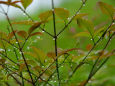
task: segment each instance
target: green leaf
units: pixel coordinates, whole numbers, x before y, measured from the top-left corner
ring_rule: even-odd
[[[67,19],[69,16],[69,11],[67,9],[61,8],[55,8],[55,14],[63,20]]]
[[[113,17],[115,11],[113,7],[113,6],[103,2],[98,2],[98,4],[102,12],[103,13],[108,15],[112,17]]]
[[[32,0],[21,0],[21,3],[25,9],[34,1]]]

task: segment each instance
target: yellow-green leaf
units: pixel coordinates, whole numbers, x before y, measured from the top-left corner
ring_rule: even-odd
[[[75,19],[81,18],[87,16],[89,14],[85,13],[79,13],[81,14],[77,14],[74,18]]]
[[[25,21],[14,22],[11,24],[18,24],[29,25],[33,25],[34,23],[34,22],[30,20],[29,22],[29,20],[25,20]]]
[[[92,22],[86,19],[82,18],[78,18],[77,21],[78,26],[81,28],[86,28],[88,32],[92,35],[94,32],[94,26]]]
[[[39,16],[39,17],[41,21],[45,21],[52,15],[52,11],[48,11],[41,13]]]
[[[90,37],[90,33],[88,32],[80,32],[76,34],[72,37]]]
[[[21,3],[25,9],[34,1],[32,0],[21,0]]]
[[[46,54],[41,50],[39,48],[33,47],[31,48],[34,50],[34,54],[35,52],[38,57],[38,61],[39,59],[43,64],[46,57]]]
[[[108,15],[112,17],[113,17],[115,11],[114,10],[113,6],[103,2],[98,2],[98,4],[102,12],[103,13]]]
[[[55,8],[55,14],[59,17],[64,20],[68,18],[69,16],[69,11],[67,9],[63,8]]]

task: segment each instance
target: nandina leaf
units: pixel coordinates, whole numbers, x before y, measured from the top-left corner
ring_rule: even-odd
[[[71,48],[73,49],[68,49],[63,51],[58,54],[58,56],[60,56],[71,51],[78,50],[80,50],[80,48]]]
[[[13,40],[10,40],[10,43],[14,44],[18,41],[15,39],[11,39]],[[18,40],[19,43],[24,42],[22,40],[18,39]]]
[[[85,80],[81,82],[78,86],[85,86],[85,85],[87,82],[87,80]]]
[[[12,31],[10,34],[9,32],[8,39],[9,39],[13,38],[15,35],[17,31],[18,30],[16,30]]]
[[[41,50],[40,49],[33,46],[32,47],[33,51],[34,49],[34,54],[35,52],[38,57],[38,60],[40,60],[41,64],[42,62],[43,64],[46,57],[46,54]]]
[[[101,36],[103,33],[105,29],[105,27],[100,28],[96,29],[94,33],[94,37],[97,36]]]
[[[28,52],[24,52],[25,55],[28,55],[32,57],[37,58],[37,57],[36,53]]]
[[[90,33],[88,32],[80,32],[76,34],[72,37],[90,37]]]
[[[27,32],[26,32],[22,30],[23,31],[18,31],[17,34],[23,38],[26,38],[27,36]]]
[[[30,20],[26,20],[24,21],[14,22],[11,24],[19,24],[28,25],[32,25],[36,23]]]
[[[0,59],[0,64],[4,64],[6,60],[7,59]]]
[[[9,2],[4,1],[0,1],[0,5],[1,4],[9,5],[14,7],[21,8],[20,6],[15,3],[17,3],[21,1],[16,1],[12,2],[8,1]]]
[[[115,24],[112,24],[112,25],[109,30],[112,31],[114,31],[115,33]]]
[[[64,20],[68,18],[69,16],[69,11],[67,9],[63,8],[55,8],[55,14],[60,18]]]
[[[77,14],[74,18],[75,19],[81,18],[87,16],[89,14],[85,13],[79,13],[81,14]]]
[[[42,22],[38,22],[36,23],[30,27],[28,33],[30,34],[42,24]]]
[[[52,11],[50,10],[51,11],[47,11],[45,12],[40,14],[39,17],[41,21],[45,21],[52,15]]]
[[[58,52],[58,56],[57,57],[58,57],[71,51],[76,50],[80,50],[80,48],[71,48],[73,49],[69,49]],[[54,52],[51,52],[47,53],[47,56],[52,58],[55,59],[56,57],[56,54]]]
[[[52,58],[56,57],[56,54],[53,52],[49,52],[48,51],[47,56]]]
[[[39,72],[43,69],[39,66],[36,66],[32,68],[36,71]]]
[[[7,38],[7,34],[4,32],[0,31],[0,38],[2,38],[6,39]]]
[[[25,9],[34,1],[32,0],[21,0],[21,3]]]
[[[90,45],[89,43],[86,47],[87,50],[90,50],[92,47],[91,43]]]
[[[103,2],[98,2],[98,4],[102,12],[103,13],[108,15],[112,17],[113,17],[115,11],[113,7],[113,6]]]
[[[25,68],[26,70],[26,66],[23,62],[23,64],[20,64],[19,70],[20,72],[24,70]]]
[[[78,26],[81,28],[86,28],[88,32],[89,32],[91,36],[94,35],[94,26],[92,22],[86,19],[82,18],[78,18],[77,21]]]
[[[29,36],[41,35],[43,35],[42,32],[36,32],[34,33],[33,33]]]

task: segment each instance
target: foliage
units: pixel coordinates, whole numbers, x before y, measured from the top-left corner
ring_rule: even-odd
[[[114,47],[109,50],[108,51],[107,47],[112,46],[108,44],[112,41],[115,34],[115,9],[113,6],[101,1],[97,2],[97,4],[103,14],[108,16],[110,23],[100,26],[95,26],[94,22],[88,18],[88,14],[86,13],[80,13],[80,12],[88,0],[81,0],[81,5],[74,15],[72,16],[71,17],[70,11],[64,8],[55,8],[54,1],[52,0],[52,9],[39,14],[39,16],[38,14],[39,20],[36,21],[32,19],[26,11],[27,7],[34,1],[32,0],[19,0],[11,1],[13,0],[9,0],[5,1],[0,1],[0,4],[4,4],[8,6],[12,6],[21,10],[25,13],[29,20],[25,20],[16,22],[13,21],[9,18],[8,11],[6,13],[4,9],[1,5],[2,12],[1,13],[5,15],[8,22],[8,26],[7,28],[8,32],[0,31],[0,75],[1,73],[0,80],[0,85],[17,86],[15,85],[26,86],[60,86],[87,86],[85,85],[91,86],[89,85],[98,86],[107,86],[109,85],[104,85],[104,82],[110,80],[102,80],[102,83],[94,83],[98,80],[98,76],[97,79],[95,76],[100,70],[107,62],[111,57],[115,55],[115,49]],[[73,21],[81,31],[77,32],[78,33],[74,32],[74,28],[70,28],[70,32],[72,33],[71,39],[75,39],[76,40],[81,42],[79,43],[74,43],[78,46],[77,47],[73,47],[69,49],[68,48],[64,49],[58,46],[58,39],[63,35],[61,35],[68,27],[72,26]],[[40,39],[38,37],[42,37],[46,34],[53,39],[55,45],[52,46],[56,49],[46,52],[37,46],[36,47],[33,43]],[[87,49],[85,49],[79,46],[83,46],[82,41],[79,40],[83,38],[91,39],[85,47]],[[23,30],[17,29],[16,30],[15,25],[22,26],[24,25],[30,27],[27,29],[22,28],[24,29]],[[57,25],[62,25],[63,27],[64,28],[58,30],[58,29]],[[53,34],[50,32],[46,30],[48,29],[52,29],[53,27]],[[21,6],[16,3],[20,3],[23,5]],[[50,25],[50,28],[47,28],[47,25]],[[43,44],[48,46],[48,43]]]

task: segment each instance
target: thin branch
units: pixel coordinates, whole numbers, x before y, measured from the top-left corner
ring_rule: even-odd
[[[53,19],[54,31],[54,35],[55,39],[54,37],[55,41],[55,53],[56,57],[58,56],[57,47],[57,41],[56,28],[56,22],[54,9],[54,0],[50,0],[52,1],[52,9]],[[57,74],[58,82],[58,86],[60,86],[60,76],[58,66],[58,58],[56,58],[56,67]]]
[[[34,21],[30,15],[23,9],[21,7],[21,11],[23,11],[30,20],[34,22]],[[54,36],[48,32],[40,26],[39,28],[47,34],[54,38]]]
[[[101,36],[97,41],[97,43],[96,41],[94,46],[93,44],[93,46],[83,59],[79,64],[79,65],[76,66],[72,74],[71,76],[70,74],[69,80],[71,78],[78,69],[79,68],[84,64],[84,62],[92,51],[93,51],[96,46],[104,37],[107,32],[114,22],[114,20],[112,20],[112,22],[110,24]]]
[[[83,7],[86,2],[87,1],[83,2],[82,3],[80,7],[75,14],[76,15],[73,15],[71,19],[69,21],[61,30],[57,35],[58,36],[67,28],[70,23],[71,25],[71,21],[72,22],[74,18],[79,12]]]
[[[15,33],[12,25],[8,16],[8,15],[4,10],[0,4],[2,10],[4,13],[8,22],[10,26],[14,36],[15,36],[15,38],[18,43],[19,49],[23,58],[25,64],[29,74],[32,81],[33,86],[34,86],[34,81],[30,71],[27,63],[23,52],[21,48],[20,44],[17,37]]]
[[[108,60],[108,56],[107,58],[97,69],[93,74],[94,67],[95,68],[98,61],[102,55],[101,53],[96,60],[92,68],[87,80],[86,79],[86,83],[83,85],[85,86],[88,82],[95,74],[107,61]],[[107,47],[112,38],[115,34],[115,31],[110,37],[102,51],[103,52]]]
[[[54,74],[55,74],[56,70],[49,76],[48,80],[44,83],[44,86],[46,86],[46,85],[50,79],[51,79]],[[59,68],[64,64],[66,60],[69,56],[69,54],[67,54],[67,55],[61,64],[59,64]]]

